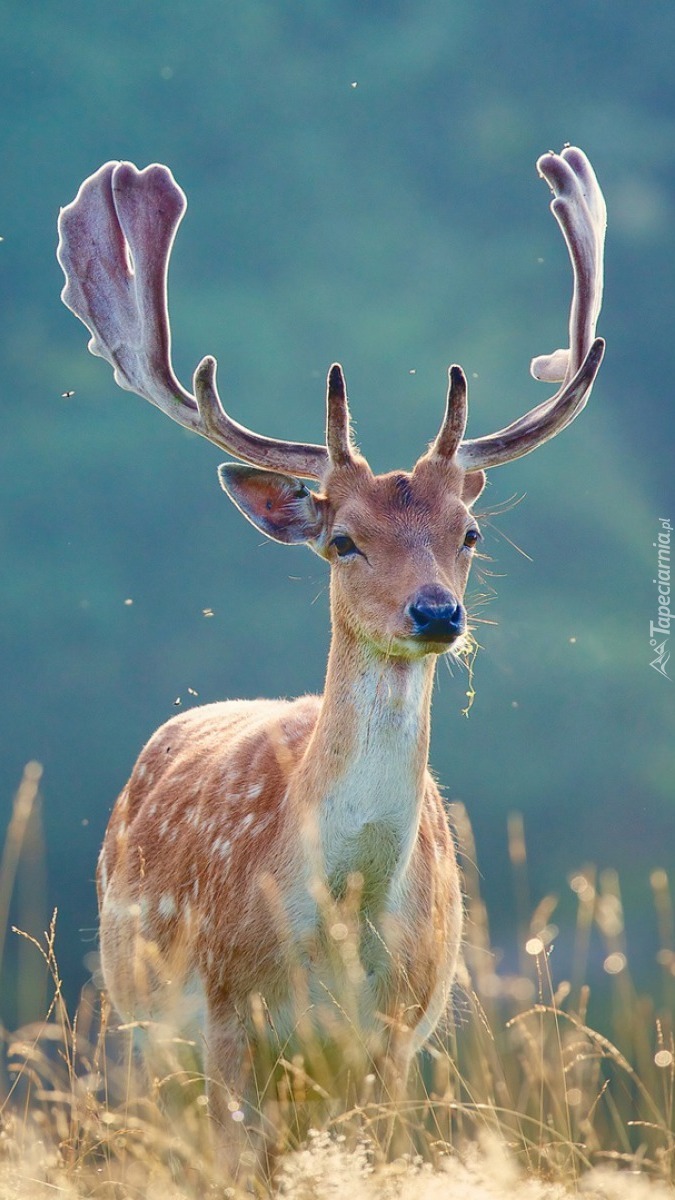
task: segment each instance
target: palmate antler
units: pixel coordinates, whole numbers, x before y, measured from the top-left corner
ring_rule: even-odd
[[[61,298],[92,332],[89,349],[111,363],[118,385],[145,397],[176,421],[247,463],[320,481],[330,467],[348,462],[352,453],[344,376],[338,363],[331,367],[328,378],[326,446],[264,438],[239,424],[226,414],[215,387],[216,360],[204,357],[194,376],[195,397],[178,382],[171,363],[171,340],[167,306],[167,269],[175,235],[186,208],[186,198],[167,167],[155,164],[139,172],[133,164],[109,162],[83,183],[74,201],[60,212],[58,258],[67,279]],[[561,155],[545,154],[536,165],[555,193],[551,208],[565,236],[572,263],[574,282],[570,319],[570,348],[533,360],[531,371],[538,379],[563,381],[557,394],[499,432],[479,439],[463,440],[467,407],[466,380],[460,367],[451,368],[446,416],[431,451],[443,460],[453,458],[468,472],[502,464],[530,452],[570,423],[585,405],[604,353],[604,341],[594,338],[602,295],[602,267],[606,209],[591,165],[580,150],[568,146]]]
[[[92,332],[89,350],[111,364],[118,385],[147,399],[180,424],[244,461],[308,478],[321,479],[329,460],[326,447],[274,440],[256,434],[232,420],[223,409],[215,385],[216,362],[212,357],[203,358],[194,375],[195,399],[178,382],[171,363],[171,339],[167,305],[167,272],[175,235],[186,208],[186,198],[167,167],[156,164],[139,171],[132,163],[108,162],[82,184],[74,201],[60,212],[58,258],[67,279],[61,299]]]

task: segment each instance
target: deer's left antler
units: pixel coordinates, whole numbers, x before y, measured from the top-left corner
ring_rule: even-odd
[[[582,151],[575,147],[566,147],[561,154],[549,153],[538,159],[537,168],[554,192],[551,209],[565,236],[573,271],[573,292],[569,322],[570,347],[533,359],[531,371],[535,378],[547,381],[562,381],[562,386],[556,394],[507,427],[489,436],[463,441],[457,447],[456,460],[468,471],[497,466],[525,455],[559,432],[576,417],[586,404],[604,353],[604,340],[594,336],[603,292],[603,255],[606,224],[606,208],[604,198],[591,165]],[[444,424],[450,420],[450,402]]]

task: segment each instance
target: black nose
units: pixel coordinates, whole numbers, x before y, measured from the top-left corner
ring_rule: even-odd
[[[466,625],[465,611],[463,605],[457,601],[451,593],[438,585],[430,585],[421,589],[408,604],[407,612],[414,625],[413,635],[417,640],[450,644],[464,632]]]

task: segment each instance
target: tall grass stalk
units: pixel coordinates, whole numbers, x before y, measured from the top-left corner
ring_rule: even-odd
[[[31,820],[38,804],[39,787],[43,772],[41,764],[33,761],[26,765],[19,788],[14,798],[12,813],[5,838],[0,866],[0,973],[2,970],[9,919],[10,905],[24,845],[30,830]]]

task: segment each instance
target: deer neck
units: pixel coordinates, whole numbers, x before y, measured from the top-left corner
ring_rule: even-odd
[[[431,697],[436,656],[412,660],[383,656],[335,619],[321,711],[300,770],[300,789],[322,876],[335,896],[343,893],[350,875],[361,875],[365,898],[383,896],[405,872],[417,837],[428,760]]]

